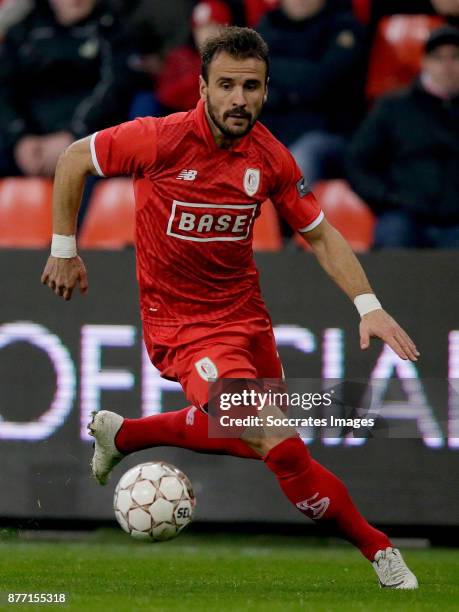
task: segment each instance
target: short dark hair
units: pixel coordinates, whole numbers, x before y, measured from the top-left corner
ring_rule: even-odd
[[[201,50],[202,65],[201,74],[206,83],[208,83],[209,66],[213,58],[222,52],[229,54],[232,58],[238,59],[257,58],[265,62],[266,66],[266,78],[268,78],[269,68],[269,51],[268,46],[261,36],[254,30],[246,27],[230,26],[224,28],[222,32],[218,35],[210,38],[206,41]]]

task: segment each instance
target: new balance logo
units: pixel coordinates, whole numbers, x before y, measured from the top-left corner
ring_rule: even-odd
[[[311,497],[296,504],[297,508],[313,520],[317,520],[323,517],[329,506],[330,502],[329,497],[324,497],[318,500],[319,492],[318,492]]]
[[[176,178],[177,180],[194,181],[198,173],[196,170],[189,169],[185,169],[180,172]]]

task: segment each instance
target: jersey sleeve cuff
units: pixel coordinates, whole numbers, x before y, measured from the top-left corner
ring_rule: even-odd
[[[94,166],[99,176],[104,177],[105,177],[104,173],[103,173],[98,160],[97,157],[95,146],[95,139],[98,133],[99,132],[94,132],[96,133],[93,133],[90,139],[90,148],[92,160]]]
[[[314,229],[323,221],[324,217],[324,212],[320,211],[319,215],[317,216],[315,220],[308,225],[303,228],[298,229],[298,231],[302,233],[307,232],[308,232]]]

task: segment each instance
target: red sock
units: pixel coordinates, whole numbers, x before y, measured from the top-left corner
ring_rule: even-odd
[[[159,446],[172,446],[184,448],[198,452],[218,454],[226,454],[244,458],[260,459],[261,457],[253,451],[242,440],[231,438],[208,438],[208,416],[193,405],[179,411],[162,413],[139,419],[125,419],[115,438],[115,444],[119,451],[126,454],[148,448]]]
[[[336,528],[340,536],[345,538],[359,548],[363,555],[372,562],[377,551],[392,545],[387,536],[383,533],[370,526],[356,508],[344,484],[333,474],[311,458],[307,449],[300,438],[290,438],[283,441],[271,449],[264,459],[266,464],[276,476],[285,495],[305,515],[314,520],[328,522],[327,526]]]

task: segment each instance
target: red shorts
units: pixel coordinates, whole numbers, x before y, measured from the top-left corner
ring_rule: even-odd
[[[187,323],[170,326],[160,325],[144,318],[143,324],[145,344],[152,363],[157,367],[163,377],[179,381],[190,403],[201,408],[205,407],[208,401],[209,378],[268,378],[279,379],[283,377],[282,367],[275,343],[271,320],[262,299],[257,295],[224,319],[204,322]]]

